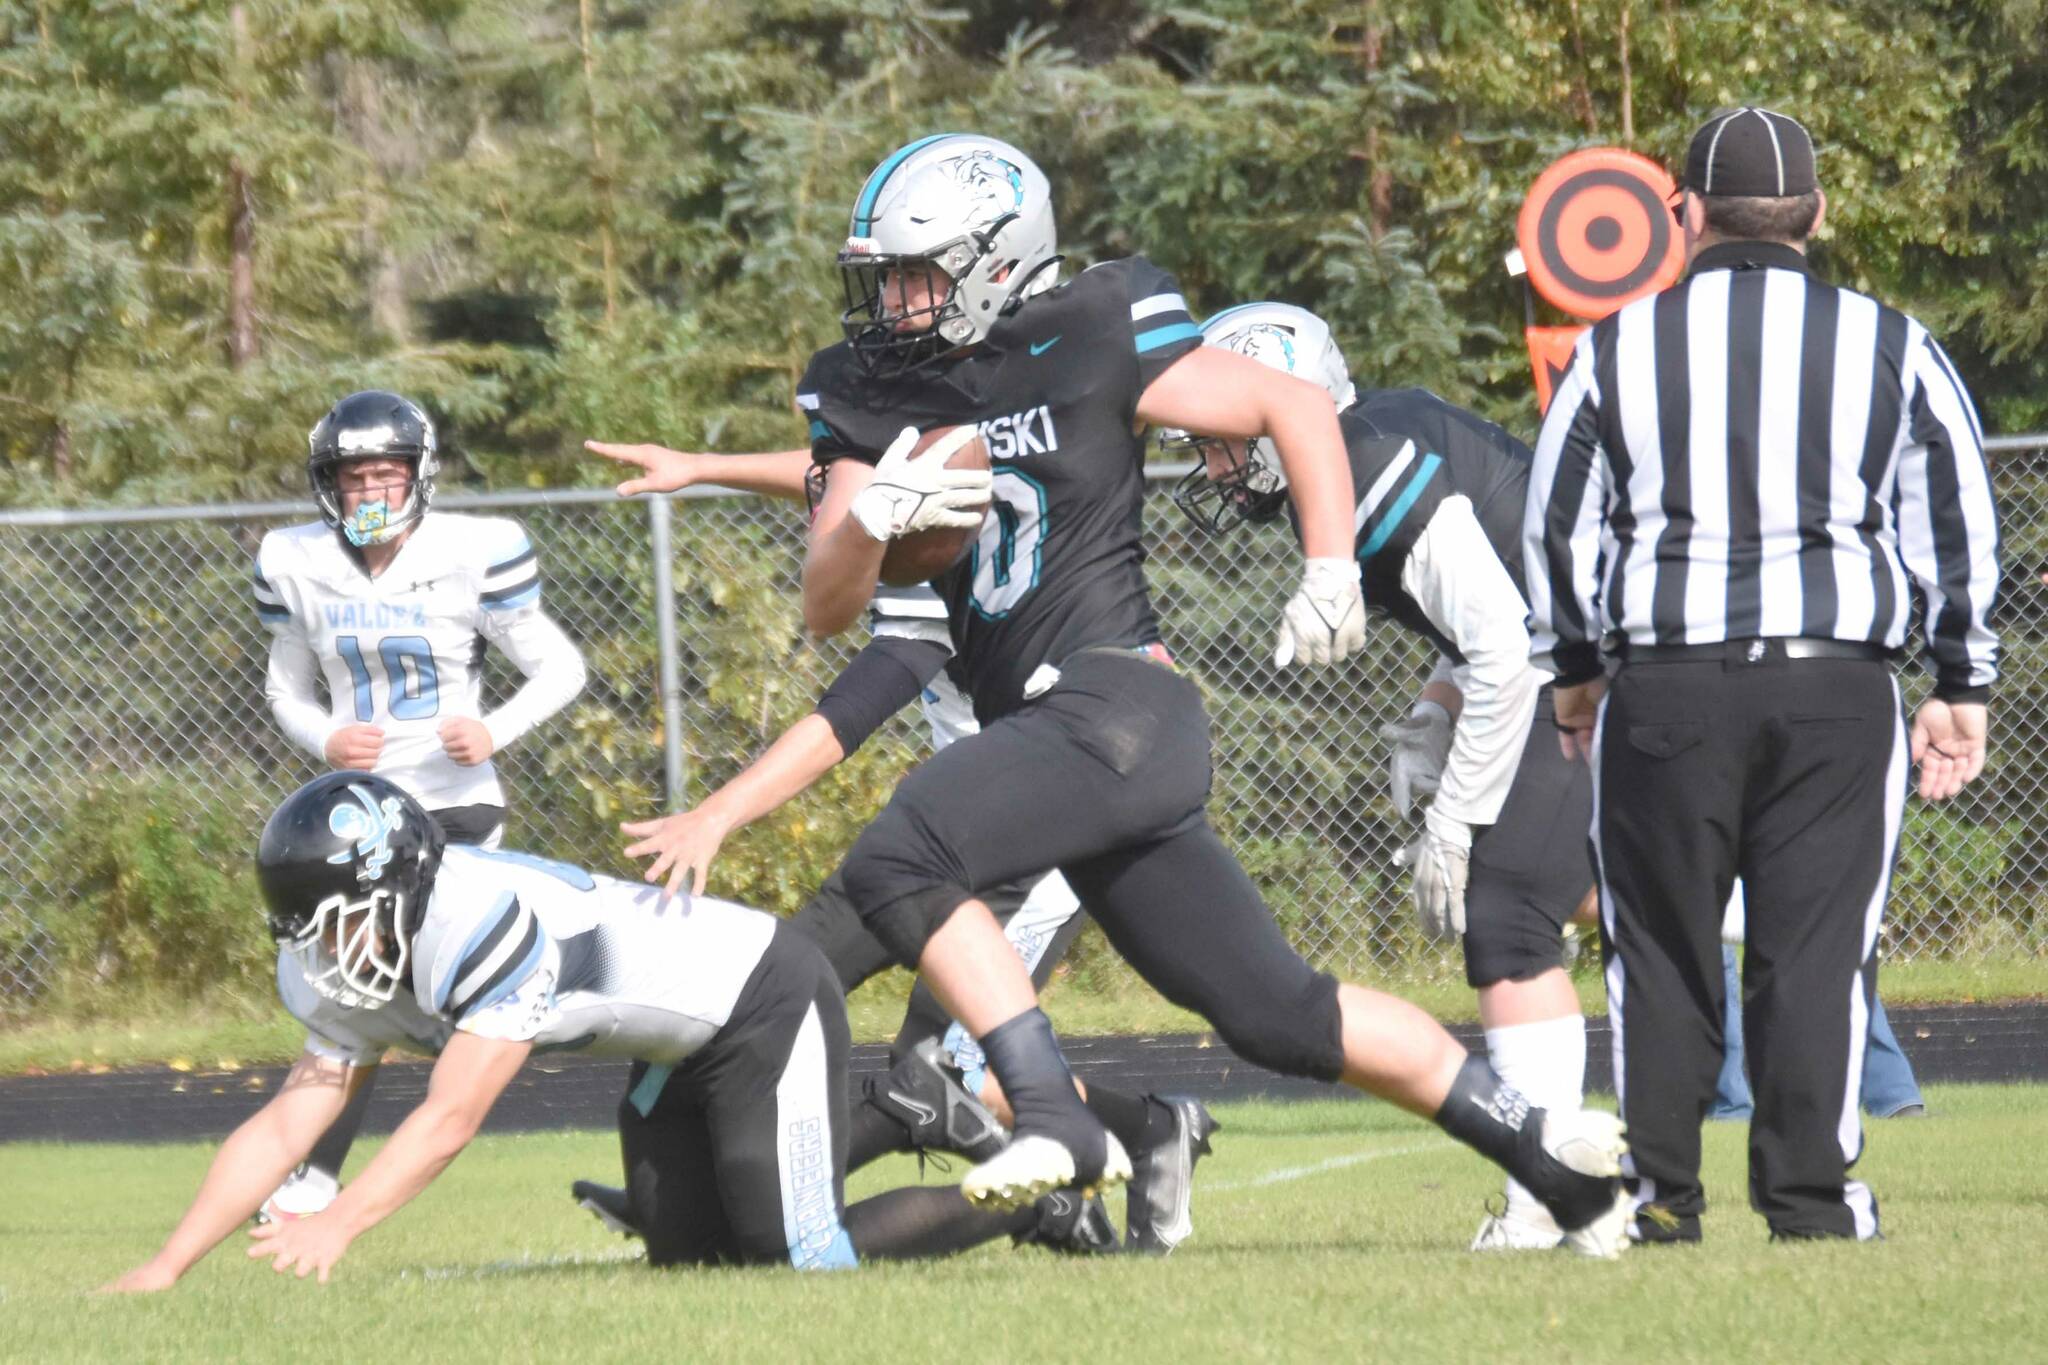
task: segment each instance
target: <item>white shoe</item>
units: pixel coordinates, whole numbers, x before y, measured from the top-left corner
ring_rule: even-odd
[[[1489,1214],[1482,1223],[1470,1247],[1473,1252],[1537,1250],[1553,1250],[1562,1243],[1564,1235],[1549,1214],[1539,1206],[1531,1210],[1512,1207],[1499,1214]]]
[[[1002,1211],[1015,1209],[1075,1183],[1075,1164],[1072,1154],[1062,1142],[1040,1135],[1028,1135],[1015,1140],[1001,1152],[969,1170],[961,1184],[962,1194],[977,1207]],[[1097,1182],[1080,1190],[1085,1198],[1130,1180],[1132,1169],[1128,1156],[1115,1135],[1105,1132],[1106,1150],[1103,1170]]]
[[[1630,1244],[1635,1205],[1633,1196],[1624,1188],[1618,1192],[1614,1204],[1591,1223],[1581,1228],[1564,1234],[1563,1243],[1575,1253],[1592,1258],[1617,1260]]]
[[[334,1177],[327,1172],[302,1164],[291,1173],[262,1205],[256,1216],[258,1222],[283,1222],[312,1216],[325,1210],[338,1197],[340,1186]]]
[[[1617,1115],[1600,1110],[1577,1110],[1545,1113],[1541,1146],[1555,1160],[1578,1174],[1602,1178],[1618,1178],[1621,1174],[1621,1159],[1628,1151],[1624,1125]],[[1601,1259],[1616,1259],[1628,1246],[1628,1228],[1633,1216],[1634,1200],[1625,1188],[1617,1186],[1613,1203],[1585,1226],[1564,1233],[1564,1244],[1578,1254]]]

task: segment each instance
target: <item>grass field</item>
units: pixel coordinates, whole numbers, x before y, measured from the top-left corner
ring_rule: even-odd
[[[1463,1251],[1494,1183],[1487,1168],[1429,1128],[1379,1104],[1232,1105],[1198,1191],[1196,1238],[1169,1260],[1066,1261],[1037,1251],[988,1248],[947,1263],[802,1277],[785,1271],[649,1272],[565,1198],[570,1177],[616,1169],[609,1135],[581,1133],[483,1139],[412,1207],[362,1240],[327,1288],[277,1278],[226,1246],[166,1297],[111,1301],[82,1294],[151,1250],[191,1194],[208,1152],[198,1146],[6,1145],[0,1158],[0,1359],[13,1360],[628,1360],[752,1361],[1153,1360],[2013,1360],[2041,1355],[2033,1307],[2048,1269],[2041,1231],[2048,1208],[2048,1166],[2039,1159],[2048,1088],[1942,1087],[1929,1091],[1933,1118],[1873,1125],[1862,1172],[1879,1192],[1890,1240],[1883,1245],[1769,1245],[1741,1199],[1745,1125],[1709,1125],[1707,1244],[1697,1249],[1637,1250],[1613,1266],[1553,1255],[1478,1258]],[[907,1159],[857,1175],[855,1195],[916,1177]]]

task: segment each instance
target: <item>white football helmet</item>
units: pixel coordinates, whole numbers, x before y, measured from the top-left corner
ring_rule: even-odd
[[[1257,301],[1221,311],[1202,324],[1203,344],[1237,352],[1279,370],[1322,386],[1341,412],[1357,400],[1347,363],[1326,322],[1296,305]],[[1261,437],[1242,443],[1242,456],[1227,459],[1221,472],[1213,471],[1207,457],[1211,452],[1230,453],[1230,447],[1218,439],[1171,428],[1160,431],[1161,450],[1187,454],[1197,464],[1175,489],[1174,501],[1197,525],[1214,532],[1225,529],[1232,519],[1256,522],[1275,518],[1285,505],[1286,475],[1269,438]]]
[[[1008,143],[976,134],[940,134],[913,141],[885,158],[866,179],[854,206],[845,247],[838,256],[848,304],[841,319],[851,348],[872,373],[901,373],[980,340],[1014,302],[1052,288],[1057,277],[1056,233],[1049,181],[1029,158]],[[922,298],[911,298],[910,285],[921,280],[931,284]],[[936,267],[943,280],[923,274],[925,267]]]

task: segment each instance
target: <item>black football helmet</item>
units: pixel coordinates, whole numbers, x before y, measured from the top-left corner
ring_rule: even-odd
[[[390,541],[426,513],[432,500],[439,466],[433,422],[419,405],[395,393],[374,390],[352,394],[338,402],[309,433],[308,479],[324,520],[358,547]],[[384,500],[367,503],[345,516],[337,478],[340,467],[351,460],[395,457],[410,462],[413,476],[403,503],[395,510]]]
[[[316,778],[284,801],[263,829],[256,861],[271,937],[296,957],[309,983],[322,995],[350,1007],[375,1008],[393,999],[408,975],[411,943],[421,924],[444,845],[440,829],[418,802],[390,781],[362,771],[339,771]]]

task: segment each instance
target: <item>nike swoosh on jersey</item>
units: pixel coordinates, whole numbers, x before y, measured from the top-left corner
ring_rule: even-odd
[[[1029,350],[1031,355],[1038,356],[1048,351],[1062,339],[1063,333],[1043,342],[1030,343]]]

